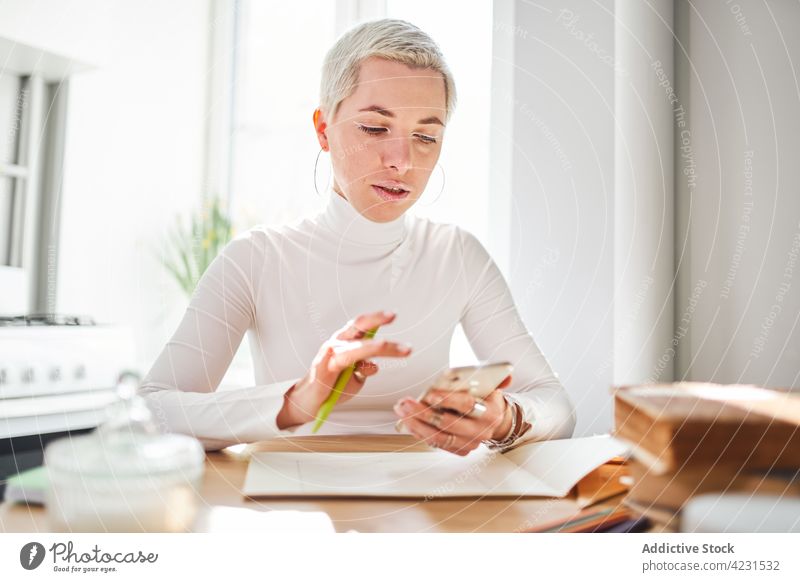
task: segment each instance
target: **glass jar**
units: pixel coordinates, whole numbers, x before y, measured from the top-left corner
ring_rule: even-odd
[[[154,427],[149,410],[130,384],[130,379],[122,379],[118,388],[120,399],[109,411],[109,418],[92,433],[59,439],[48,444],[43,455],[49,483],[46,495],[48,518],[54,532],[168,532],[191,531],[199,502],[199,488],[202,481],[205,453],[200,442],[189,436],[177,434],[159,434]]]

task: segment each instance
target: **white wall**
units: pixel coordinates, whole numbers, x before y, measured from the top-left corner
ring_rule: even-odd
[[[61,2],[57,0],[6,0],[0,4],[0,35],[97,65],[93,70],[75,76],[70,83],[57,308],[59,312],[89,314],[99,321],[131,325],[136,335],[140,366],[145,372],[175,328],[186,302],[154,256],[161,236],[177,214],[198,206],[202,189],[202,167],[205,126],[208,2],[194,0],[109,2],[102,0]]]
[[[681,225],[676,235],[679,257],[685,247],[679,270],[680,291],[675,307],[676,319],[687,318],[692,321],[678,360],[678,378],[800,387],[800,163],[800,39],[798,32],[800,5],[796,2],[741,0],[734,2],[688,2],[680,0],[680,35],[692,66],[684,57],[679,78],[680,96],[689,113],[688,137],[697,175],[693,188],[682,172],[687,163],[676,150],[678,199]]]
[[[643,2],[615,1],[615,56],[617,67],[615,79],[615,187],[614,252],[615,304],[613,385],[618,386],[673,380],[676,350],[673,345],[675,268],[674,263],[674,204],[673,161],[674,127],[673,55],[674,41],[672,26],[674,7],[673,0],[650,0]]]
[[[674,115],[675,143],[673,164],[664,153],[665,167],[673,166],[675,191],[674,262],[677,278],[674,296],[664,295],[664,306],[673,310],[672,336],[659,333],[663,346],[650,346],[668,356],[666,367],[651,358],[648,366],[638,368],[639,381],[684,379],[756,383],[775,386],[800,387],[800,164],[800,83],[798,79],[800,6],[795,3],[742,1],[710,3],[676,0],[676,74],[665,73],[685,109],[684,127]],[[631,337],[644,337],[659,326],[660,313],[634,305],[639,295],[649,299],[657,282],[660,294],[672,284],[660,268],[660,279],[634,288],[625,283],[630,301],[619,303],[614,324],[614,219],[620,200],[614,177],[614,68],[624,68],[614,50],[614,3],[585,1],[532,3],[514,0],[513,9],[503,11],[509,22],[495,23],[495,34],[513,35],[514,63],[500,63],[513,71],[513,96],[492,94],[513,109],[510,204],[510,258],[507,273],[524,319],[578,405],[578,435],[610,429],[612,404],[607,391],[614,382],[614,341],[631,325]],[[641,96],[645,103],[666,90],[652,69],[653,81]],[[633,200],[637,204],[650,197],[639,175]],[[646,171],[639,163],[633,172]]]
[[[534,3],[514,0],[515,23],[495,23],[495,34],[514,35],[514,95],[493,95],[493,99],[506,99],[513,112],[512,188],[508,274],[514,296],[526,324],[578,407],[577,436],[610,430],[612,405],[608,394],[613,374],[614,198],[614,29],[613,0]]]

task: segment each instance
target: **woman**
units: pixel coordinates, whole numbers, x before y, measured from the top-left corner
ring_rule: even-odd
[[[420,197],[439,158],[445,130],[456,100],[453,78],[436,44],[425,33],[407,22],[387,19],[362,24],[343,35],[327,54],[323,69],[320,106],[312,115],[321,150],[330,151],[334,180],[323,212],[286,226],[253,228],[230,242],[202,276],[179,327],[154,364],[141,388],[163,429],[196,435],[208,450],[283,434],[309,434],[317,411],[342,370],[357,361],[356,372],[319,433],[394,432],[397,422],[430,445],[464,456],[482,443],[501,450],[525,440],[571,437],[575,421],[573,405],[519,317],[505,281],[491,258],[473,235],[456,226],[431,222],[407,212]],[[467,393],[429,393],[422,402],[415,400],[448,365],[449,346],[455,326],[461,324],[479,360],[509,360],[515,371],[481,403]],[[215,391],[247,330],[258,385],[234,391]],[[366,330],[381,325],[375,339],[363,339]]]

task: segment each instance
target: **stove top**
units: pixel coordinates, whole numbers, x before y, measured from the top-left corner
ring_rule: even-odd
[[[95,321],[91,317],[80,315],[71,315],[51,313],[35,314],[9,316],[0,316],[0,327],[25,326],[91,326],[96,325]]]

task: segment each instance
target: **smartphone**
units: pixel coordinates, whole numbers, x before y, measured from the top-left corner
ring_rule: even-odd
[[[433,384],[420,395],[417,400],[421,402],[430,389],[435,389],[453,392],[463,390],[468,391],[477,398],[485,398],[502,383],[505,378],[512,373],[513,367],[510,362],[499,362],[497,363],[482,363],[478,365],[449,368],[442,373]],[[395,431],[404,434],[409,434],[403,425],[402,420],[398,420],[395,425]],[[460,412],[446,407],[437,407],[437,410],[454,413],[460,415]]]
[[[422,400],[429,390],[434,389],[453,392],[458,391],[467,391],[477,398],[485,398],[502,383],[505,378],[511,374],[513,367],[510,362],[498,362],[496,363],[483,363],[473,366],[466,366],[450,368],[444,371],[438,378],[418,399]]]

